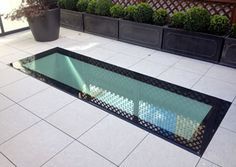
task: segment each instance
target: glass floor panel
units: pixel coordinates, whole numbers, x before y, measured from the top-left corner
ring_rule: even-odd
[[[118,67],[71,52],[58,48],[51,50],[12,64],[12,66],[39,79],[70,93],[84,100],[118,116],[142,128],[190,151],[201,156],[207,146],[229,107],[231,103],[212,97],[190,90],[162,81],[146,76]]]

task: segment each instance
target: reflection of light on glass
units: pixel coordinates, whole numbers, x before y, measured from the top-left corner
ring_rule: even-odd
[[[90,43],[86,45],[74,46],[66,48],[69,49],[73,51],[78,50],[86,50],[91,48],[99,44],[97,43]]]
[[[17,69],[23,69],[22,64],[18,62],[14,62],[16,63],[13,63],[13,67]]]
[[[69,65],[70,68],[73,74],[74,77],[75,75],[77,84],[82,86],[82,90],[80,90],[84,93],[88,93],[89,91],[87,88],[86,84],[85,83],[82,79],[82,78],[78,72],[77,71],[70,59],[69,57],[65,57],[68,65]]]

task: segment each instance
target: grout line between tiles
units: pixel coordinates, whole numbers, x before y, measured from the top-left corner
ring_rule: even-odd
[[[236,131],[230,129],[220,125],[219,127],[223,129],[231,132],[232,133],[236,134]]]
[[[211,161],[203,157],[200,159],[203,159],[219,167],[224,167]]]
[[[144,138],[130,151],[130,152],[123,160],[118,166],[120,167],[125,160],[128,159],[128,158],[140,145],[148,136],[149,134],[148,132],[146,136],[144,136]]]
[[[197,167],[201,159],[202,158],[199,158],[195,166],[196,167]]]
[[[0,154],[4,155],[2,156],[4,157],[13,165],[16,167],[16,165],[12,162],[14,161],[12,161],[4,154],[0,151]]]

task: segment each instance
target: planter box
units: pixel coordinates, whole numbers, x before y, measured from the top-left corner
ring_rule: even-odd
[[[156,49],[161,49],[162,41],[163,27],[159,26],[141,23],[134,22],[120,19],[122,20],[119,21],[119,40],[130,43],[135,44],[142,46],[151,48]]]
[[[65,27],[66,28],[72,29],[74,30],[83,31],[83,14],[82,12],[78,12],[64,9],[61,9],[61,26]]]
[[[222,55],[220,62],[220,64],[226,65],[232,67],[236,68],[236,39],[228,37],[226,39],[225,37],[225,42]]]
[[[118,39],[118,19],[113,18],[109,17],[94,15],[85,13],[84,16],[84,31],[90,33],[107,37],[114,38]]]
[[[171,28],[165,27],[164,30],[163,40],[163,44],[162,46],[164,51],[189,57],[203,60],[213,62],[218,62],[220,58],[222,49],[223,47],[224,37],[204,33],[194,32],[185,31],[185,30]]]

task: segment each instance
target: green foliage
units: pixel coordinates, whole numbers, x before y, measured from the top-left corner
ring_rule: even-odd
[[[175,12],[171,17],[170,22],[170,26],[172,27],[179,28],[183,28],[185,23],[186,16],[184,12]]]
[[[86,9],[87,13],[94,14],[95,14],[95,9],[97,2],[96,0],[90,0],[88,4],[87,11]]]
[[[87,9],[89,1],[87,0],[79,0],[77,3],[77,10],[81,12],[85,12]]]
[[[65,0],[58,0],[58,2],[57,2],[59,7],[61,8],[65,8]]]
[[[110,0],[97,0],[96,6],[95,9],[95,13],[99,15],[105,16],[109,16],[110,14],[110,9],[112,6],[112,1]]]
[[[121,5],[117,4],[113,6],[110,8],[110,10],[111,16],[117,18],[123,18],[124,16],[124,7]]]
[[[65,9],[72,10],[76,10],[76,8],[77,0],[65,0]]]
[[[143,3],[138,4],[134,13],[134,20],[138,22],[147,23],[151,23],[152,21],[153,10],[151,6],[149,4],[145,3],[141,2]]]
[[[167,10],[160,8],[162,9],[159,9],[155,11],[154,10],[153,16],[153,20],[154,24],[162,26],[166,24],[167,24],[168,20],[168,15]]]
[[[137,7],[135,5],[131,5],[127,7],[124,9],[124,18],[128,20],[134,21],[134,18],[137,11]]]
[[[236,24],[233,24],[232,27],[231,32],[231,36],[235,38],[236,38]]]
[[[210,21],[210,13],[205,9],[201,7],[192,7],[186,11],[186,18],[184,28],[187,30],[191,31],[195,31],[206,32],[208,29]]]
[[[227,33],[229,29],[230,25],[230,19],[229,21],[228,17],[219,15],[213,15],[211,18],[209,28],[210,33],[212,33],[218,35],[223,35]]]

